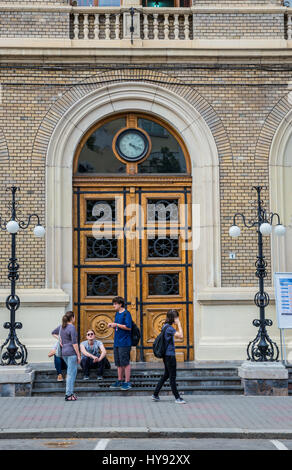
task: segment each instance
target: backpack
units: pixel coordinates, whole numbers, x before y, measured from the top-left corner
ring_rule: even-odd
[[[167,326],[163,326],[163,327],[159,335],[155,339],[152,348],[153,346],[153,352],[155,357],[159,358],[163,358],[165,355],[167,347],[167,344],[165,338],[165,333]]]
[[[132,322],[131,338],[132,342],[132,346],[137,346],[140,340],[141,336],[141,335],[140,331],[138,327],[135,323],[136,322]]]
[[[138,327],[134,321],[132,321],[131,338],[132,346],[137,346],[139,342],[140,341],[141,335],[140,331]],[[126,313],[125,313],[123,321],[125,324],[126,314]]]

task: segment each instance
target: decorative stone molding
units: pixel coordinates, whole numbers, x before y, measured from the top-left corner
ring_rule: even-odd
[[[39,162],[45,159],[49,141],[56,125],[71,106],[87,94],[99,89],[107,84],[120,83],[130,80],[141,82],[163,87],[163,89],[175,92],[179,96],[184,97],[188,102],[199,114],[209,127],[215,141],[218,151],[219,161],[224,160],[232,160],[232,151],[228,135],[221,120],[206,99],[196,90],[186,85],[175,77],[165,73],[135,69],[126,71],[120,70],[114,71],[102,72],[72,88],[62,95],[62,97],[53,104],[43,120],[36,135],[32,151],[32,163],[35,161]]]

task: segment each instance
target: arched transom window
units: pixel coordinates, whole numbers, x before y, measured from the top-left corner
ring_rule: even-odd
[[[151,116],[134,113],[115,115],[99,123],[85,135],[79,145],[75,162],[75,175],[96,174],[190,174],[189,161],[186,148],[180,136],[165,123]]]

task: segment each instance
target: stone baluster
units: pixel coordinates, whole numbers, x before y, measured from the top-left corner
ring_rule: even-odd
[[[292,15],[288,15],[287,22],[288,20],[287,27],[287,34],[288,40],[291,40],[292,38]]]
[[[167,40],[169,39],[169,14],[165,14],[164,17],[164,39]]]
[[[84,39],[87,40],[88,40],[89,34],[89,21],[88,16],[89,16],[88,14],[84,14]]]
[[[154,40],[158,40],[158,14],[154,13],[156,14],[153,14],[154,20],[153,26],[154,30]]]
[[[79,13],[75,13],[74,16],[74,39],[78,39],[79,37]]]
[[[178,40],[179,38],[179,16],[180,15],[176,14],[174,16],[174,32],[175,40]]]
[[[144,14],[143,16],[144,20],[143,22],[144,30],[144,39],[147,40],[149,39],[149,35],[148,20],[148,14]]]
[[[190,34],[189,16],[188,14],[185,14],[184,17],[184,36],[185,40],[189,40]]]
[[[99,39],[99,16],[100,16],[99,14],[95,14],[94,27],[94,39]]]
[[[108,40],[110,39],[110,14],[106,14],[105,17],[105,39]]]
[[[115,39],[119,39],[120,25],[120,14],[116,14],[115,17]]]

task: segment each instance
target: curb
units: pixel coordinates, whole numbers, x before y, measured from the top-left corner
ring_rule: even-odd
[[[176,429],[168,428],[131,428],[64,428],[58,429],[54,428],[34,429],[0,429],[0,439],[15,439],[70,438],[108,438],[112,439],[119,438],[157,438],[161,439],[166,438],[203,438],[254,439],[292,439],[292,430],[273,430],[257,429],[253,430],[236,428],[180,428]]]

